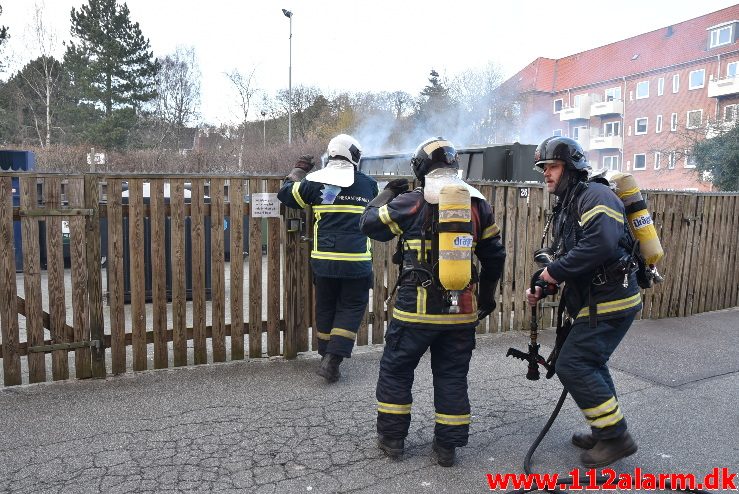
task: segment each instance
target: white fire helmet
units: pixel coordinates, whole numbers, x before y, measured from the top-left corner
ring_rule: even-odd
[[[353,184],[355,167],[359,170],[359,164],[361,157],[361,148],[359,142],[351,136],[346,134],[340,134],[335,137],[329,142],[327,151],[328,159],[323,168],[310,173],[306,176],[306,180],[342,187],[348,187]]]

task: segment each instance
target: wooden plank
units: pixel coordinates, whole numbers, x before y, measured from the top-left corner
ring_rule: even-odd
[[[178,178],[170,181],[170,191],[171,219],[170,223],[171,233],[171,261],[172,283],[172,313],[174,366],[187,366],[187,350],[186,287],[185,228],[184,197],[184,180]]]
[[[693,228],[690,263],[687,268],[690,272],[694,274],[687,285],[686,308],[686,316],[695,314],[697,307],[697,299],[703,270],[699,268],[702,261],[701,251],[703,247],[702,231],[703,227],[702,217],[705,204],[705,195],[697,195],[693,215],[692,224]]]
[[[299,257],[300,241],[300,231],[296,232],[285,232],[284,253],[285,265],[283,285],[285,289],[285,303],[284,307],[285,331],[283,345],[283,354],[286,359],[296,358],[298,351],[298,326],[299,317],[298,313],[299,283],[299,274],[300,261]],[[285,208],[284,214],[286,222],[300,219],[300,211],[289,208]]]
[[[225,265],[224,228],[224,180],[219,178],[211,178],[210,183],[211,217],[211,295],[211,309],[213,330],[212,345],[213,362],[222,362],[226,360],[225,336],[224,332],[225,320],[225,276],[224,269]]]
[[[694,253],[694,245],[697,241],[696,234],[696,223],[695,218],[698,205],[698,195],[686,196],[683,213],[683,224],[685,232],[684,242],[685,250],[682,271],[684,273],[692,272],[691,269],[692,257]],[[679,289],[678,312],[678,317],[684,317],[690,314],[691,290],[694,285],[693,281],[695,277],[689,277],[682,282]]]
[[[205,302],[206,298],[205,277],[205,247],[204,224],[204,179],[197,179],[192,181],[191,188],[191,234],[192,256],[192,290],[193,312],[193,330],[194,364],[207,364],[207,359],[206,334],[205,335],[206,317]]]
[[[244,273],[243,250],[244,240],[243,236],[244,200],[244,180],[231,180],[229,191],[230,215],[230,308],[231,325],[234,329],[231,339],[231,360],[244,360],[244,342],[243,333],[244,311]]]
[[[300,244],[300,274],[299,279],[300,287],[298,303],[299,305],[299,313],[298,350],[304,352],[309,350],[309,332],[311,327],[315,328],[315,319],[314,315],[315,301],[315,287],[312,281],[313,275],[310,260],[310,252],[313,245],[305,238]],[[306,232],[309,238],[311,238],[315,220],[313,212],[310,206],[305,211]],[[312,331],[312,348],[317,349],[317,330]]]
[[[530,280],[535,272],[538,268],[533,259],[534,253],[539,247],[541,236],[540,232],[543,227],[540,223],[540,217],[541,189],[532,186],[527,188],[527,201],[523,223],[519,222],[519,229],[526,233],[526,241],[524,247],[524,251],[521,260],[523,264],[523,279],[525,284],[519,287],[516,294],[516,302],[521,308],[521,312],[523,317],[521,329],[529,329],[531,320],[531,311],[525,299],[525,286],[530,284]],[[520,197],[522,188],[519,188],[519,200],[522,206],[524,199]],[[518,240],[523,242],[523,235],[520,235]]]
[[[705,223],[705,231],[707,234],[705,237],[705,245],[706,247],[702,253],[704,265],[703,268],[705,270],[704,277],[699,296],[698,307],[698,313],[706,312],[707,302],[706,297],[712,283],[710,265],[705,265],[706,261],[710,260],[713,246],[713,238],[714,232],[716,207],[718,198],[714,196],[712,197],[707,197],[707,203],[708,207],[706,212]]]
[[[168,368],[168,347],[163,335],[167,328],[167,296],[166,249],[165,236],[166,220],[164,210],[164,183],[162,179],[152,179],[150,183],[150,197],[149,201],[151,209],[150,223],[151,239],[151,268],[152,290],[152,314],[154,337],[154,369]]]
[[[280,243],[282,228],[281,218],[277,217],[268,218],[267,274],[267,352],[269,356],[276,356],[280,354],[280,310],[281,300],[280,271]],[[280,189],[281,180],[267,180],[265,189],[270,192],[275,193]]]
[[[0,176],[0,333],[2,344],[2,352],[4,384],[8,386],[22,384],[20,358],[18,351],[19,337],[19,329],[16,300],[17,292],[15,270],[15,260],[14,231],[13,227],[12,180],[10,176]]]
[[[496,223],[501,229],[501,242],[504,242],[505,230],[505,218],[506,214],[505,207],[505,189],[500,186],[493,187],[494,203],[493,211]],[[496,289],[496,297],[497,305],[496,310],[489,318],[489,331],[493,333],[501,332],[502,301],[503,289],[502,284],[504,276],[502,273],[501,278]]]
[[[252,358],[258,358],[262,356],[262,336],[261,332],[262,310],[262,218],[250,216],[249,239],[249,317],[250,327],[258,329],[249,333],[249,356]],[[249,191],[250,195],[261,192],[262,188],[262,184],[257,180],[249,180]]]
[[[84,175],[84,205],[93,211],[93,215],[85,219],[86,238],[85,243],[85,253],[87,264],[88,321],[90,339],[102,342],[104,337],[103,291],[101,269],[101,230],[98,209],[100,201],[100,183],[97,175]],[[102,345],[91,348],[91,369],[92,377],[99,378],[105,378],[107,373],[105,359],[105,349]]]
[[[502,312],[501,323],[501,331],[507,331],[511,330],[513,305],[512,301],[513,293],[513,279],[515,274],[514,255],[516,229],[515,220],[517,211],[516,209],[517,199],[515,196],[516,190],[512,187],[507,186],[499,188],[499,192],[505,193],[505,228],[503,226],[505,250],[507,254],[503,274],[502,302],[501,307]]]
[[[726,228],[728,222],[729,208],[730,204],[726,201],[727,197],[719,197],[719,209],[718,222],[716,226],[716,231],[718,237],[715,248],[715,253],[711,259],[714,265],[715,273],[711,299],[713,302],[711,306],[711,310],[724,309],[723,302],[724,293],[728,285],[726,265],[726,241],[729,234]]]
[[[50,331],[53,343],[64,343],[71,342],[72,334],[65,333],[66,319],[66,311],[62,230],[62,219],[58,217],[51,217],[46,219],[47,239],[47,273],[51,326]],[[49,177],[44,184],[44,194],[47,207],[57,209],[61,207],[61,180],[57,177]],[[52,376],[54,380],[64,380],[69,378],[68,356],[66,351],[59,350],[52,353]]]
[[[122,218],[122,206],[121,201],[122,185],[120,179],[114,178],[108,178],[107,210],[108,230],[108,250],[107,273],[109,294],[108,298],[110,307],[111,359],[112,370],[113,374],[126,373],[126,348],[125,341],[126,331],[124,311],[124,269],[123,260],[124,244]]]
[[[734,195],[731,208],[733,219],[732,225],[729,229],[729,244],[731,251],[728,263],[729,269],[730,284],[731,288],[728,292],[728,299],[726,303],[726,307],[734,307],[739,305],[738,292],[739,294],[739,203],[739,195]],[[731,266],[735,267],[732,272]]]
[[[670,307],[673,288],[677,280],[681,279],[681,274],[677,272],[676,258],[678,257],[677,252],[677,233],[679,230],[680,215],[675,214],[676,200],[675,194],[668,194],[665,199],[665,220],[664,227],[666,248],[665,253],[665,263],[664,268],[667,275],[663,284],[662,300],[659,308],[659,318],[664,318],[668,316]]]
[[[385,267],[385,257],[386,248],[383,242],[372,240],[373,262],[374,279],[373,283],[372,300],[372,344],[380,344],[383,342],[385,327],[385,300],[389,294],[385,281],[386,272]],[[390,290],[393,290],[391,285]]]
[[[24,216],[21,221],[22,229],[23,264],[24,272],[24,287],[26,326],[26,339],[30,346],[42,345],[44,340],[42,298],[39,247],[39,225],[38,219]],[[36,176],[20,176],[20,206],[23,210],[37,207]],[[28,355],[29,383],[42,382],[46,380],[46,367],[44,354],[35,354]]]
[[[668,310],[668,317],[676,317],[680,311],[679,307],[682,289],[685,281],[683,276],[687,238],[687,224],[684,220],[684,216],[687,208],[688,195],[681,194],[675,196],[675,204],[673,208],[674,215],[673,224],[673,272],[677,274],[680,273],[679,276],[673,276],[673,282],[670,303]]]
[[[133,370],[147,370],[146,318],[145,297],[145,273],[144,258],[142,254],[145,250],[144,233],[143,200],[143,179],[131,179],[129,183],[129,204],[131,211],[129,218],[129,239],[130,267],[129,271],[131,308],[131,323],[133,342],[132,346],[133,354]]]
[[[69,248],[71,263],[72,301],[74,335],[72,342],[90,341],[89,314],[87,303],[88,285],[86,251],[85,243],[87,239],[85,228],[85,218],[80,216],[69,217],[70,233]],[[73,177],[69,179],[66,188],[67,199],[70,207],[80,207],[84,205],[84,183],[82,178]],[[91,377],[91,353],[89,347],[75,349],[75,372],[78,379]]]

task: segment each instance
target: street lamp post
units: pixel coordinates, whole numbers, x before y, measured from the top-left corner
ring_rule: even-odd
[[[263,119],[263,148],[266,149],[266,111],[262,109],[261,114],[261,115]]]
[[[288,110],[288,145],[291,146],[291,110],[292,102],[291,79],[291,67],[292,25],[292,17],[293,13],[285,9],[282,9],[283,14],[289,19],[289,87]]]

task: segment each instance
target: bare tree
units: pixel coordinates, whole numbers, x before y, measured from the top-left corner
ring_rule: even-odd
[[[310,133],[326,114],[329,110],[329,102],[319,89],[315,87],[302,86],[292,87],[292,103],[287,90],[279,91],[276,98],[284,111],[287,112],[288,106],[292,106],[292,114],[293,130],[301,138],[303,143],[307,142]]]
[[[26,97],[24,92],[19,93],[24,96],[25,103],[33,118],[35,130],[41,147],[51,145],[52,120],[53,116],[52,101],[63,74],[59,62],[54,59],[52,53],[57,44],[57,38],[55,32],[44,21],[45,4],[41,2],[34,5],[34,12],[31,29],[32,37],[31,42],[40,55],[38,59],[33,63],[28,64],[28,70],[22,70],[18,73],[37,100]],[[40,102],[40,110],[36,105],[36,101]]]
[[[252,98],[257,91],[257,89],[253,87],[255,68],[252,69],[248,76],[242,75],[236,68],[225,74],[233,84],[238,94],[240,105],[241,130],[238,160],[238,168],[240,172],[243,171],[243,160],[249,112]]]
[[[155,106],[155,115],[161,126],[160,143],[173,134],[178,148],[182,146],[181,139],[183,131],[188,124],[193,124],[199,115],[198,111],[200,102],[200,81],[201,75],[193,47],[177,47],[174,53],[158,60],[162,67],[157,76],[157,96],[154,102]]]
[[[396,91],[390,94],[391,102],[396,120],[400,120],[402,117],[407,116],[408,111],[412,109],[414,104],[413,97],[408,93],[404,91]]]

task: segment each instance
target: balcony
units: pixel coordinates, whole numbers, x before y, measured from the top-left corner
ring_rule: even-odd
[[[615,149],[621,149],[623,145],[623,140],[622,136],[618,135],[611,136],[595,136],[591,137],[590,142],[590,150]]]
[[[561,110],[560,115],[560,121],[566,121],[582,119],[586,119],[586,120],[590,118],[590,106],[589,102],[579,106],[569,108],[565,108]]]
[[[619,115],[623,113],[624,104],[622,100],[610,100],[612,101],[599,102],[591,104],[591,110],[590,112],[591,116],[601,116],[618,114]]]
[[[707,93],[709,97],[718,97],[736,94],[739,94],[739,77],[730,77],[726,78],[709,80]]]

